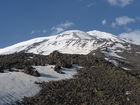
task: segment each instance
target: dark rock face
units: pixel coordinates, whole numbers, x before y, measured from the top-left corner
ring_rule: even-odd
[[[49,55],[50,58],[58,58],[62,55],[61,54],[60,52],[56,50],[57,51],[54,51],[51,53]]]
[[[4,73],[4,70],[0,70],[0,73]]]
[[[0,67],[0,73],[3,73],[4,71],[2,67]]]
[[[32,67],[27,67],[24,69],[24,73],[34,76],[39,77],[40,75],[38,71],[34,70],[34,68]]]
[[[72,66],[72,64],[68,64],[68,63],[62,60],[61,60],[59,61],[58,61],[57,65],[58,65],[65,68],[71,68]]]
[[[67,63],[67,59],[63,59],[63,57],[62,59],[63,55],[57,51],[52,52],[49,56],[48,55],[49,59],[50,59],[54,60],[52,61],[55,62],[56,65],[62,67],[67,68],[71,68],[72,66],[72,64]]]
[[[63,74],[65,73],[61,71],[61,66],[57,65],[54,67],[54,71],[58,72],[57,73]]]

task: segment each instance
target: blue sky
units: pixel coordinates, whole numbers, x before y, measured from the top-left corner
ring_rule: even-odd
[[[136,39],[140,38],[140,0],[0,0],[0,48],[1,48],[23,41],[38,37],[42,37],[50,35],[59,33],[66,30],[72,30],[70,29],[87,31],[92,30],[98,30],[112,33],[116,35],[120,34],[125,37],[126,36],[131,38],[131,36],[139,36]],[[133,35],[129,34],[133,32]],[[125,33],[126,34],[121,34],[121,33]]]

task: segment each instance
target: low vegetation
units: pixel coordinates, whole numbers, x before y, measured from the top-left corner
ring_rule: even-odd
[[[77,72],[79,72],[78,76],[77,74],[74,79],[58,81],[58,82],[41,83],[40,86],[42,86],[42,91],[41,89],[40,93],[33,97],[29,98],[24,98],[24,101],[19,105],[139,105],[140,103],[140,88],[139,90],[140,85],[140,81],[131,76],[126,74],[125,72],[113,69],[112,68],[108,69],[108,66],[104,65],[103,65],[99,67],[93,67],[88,69],[86,68],[81,69]]]
[[[42,88],[42,90],[36,95],[32,97],[25,97],[22,102],[19,102],[16,104],[21,105],[140,105],[140,85],[139,72],[127,71],[122,70],[120,67],[116,67],[112,64],[104,60],[103,58],[90,55],[78,55],[62,54],[56,51],[47,56],[30,54],[21,53],[17,54],[2,56],[0,58],[0,64],[1,68],[24,68],[30,65],[41,65],[43,66],[47,64],[51,64],[56,65],[54,69],[55,71],[60,72],[61,72],[61,67],[71,67],[72,64],[74,64],[84,67],[77,70],[77,75],[75,75],[73,79],[57,81],[47,82],[49,83],[42,82],[44,83],[38,83]],[[4,70],[5,69],[0,69],[0,70]]]

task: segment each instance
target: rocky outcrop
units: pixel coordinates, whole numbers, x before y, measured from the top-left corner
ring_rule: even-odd
[[[65,68],[71,68],[72,66],[72,64],[70,64],[62,60],[58,61],[57,65],[58,65]]]
[[[33,76],[38,77],[40,76],[39,72],[36,70],[34,70],[34,68],[30,66],[31,67],[25,67],[24,72],[25,73]]]
[[[49,58],[60,58],[61,54],[60,52],[56,50],[57,51],[53,51],[53,52],[49,54]]]
[[[54,71],[56,71],[56,72],[61,74],[65,74],[63,71],[62,73],[61,66],[57,65],[54,67]]]

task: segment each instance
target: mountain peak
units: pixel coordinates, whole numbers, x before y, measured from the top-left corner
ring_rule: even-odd
[[[109,40],[110,42],[110,40],[114,42],[116,41],[120,41],[120,39],[116,36],[110,33],[100,31],[96,30],[92,30],[94,31],[88,31],[87,33],[92,36],[96,37],[98,39],[102,39]]]
[[[87,33],[83,31],[77,30],[68,30],[70,31],[66,31],[57,35],[56,39],[64,40],[65,39],[93,39],[92,36],[91,36]]]
[[[57,50],[63,53],[76,54],[87,54],[94,50],[95,50],[102,47],[102,48],[114,43],[117,43],[115,42],[122,44],[122,43],[126,43],[128,41],[125,41],[116,36],[109,33],[99,31],[95,30],[87,32],[82,31],[78,30],[68,30],[70,31],[66,31],[57,35],[40,38],[37,38],[23,42],[13,45],[12,46],[1,49],[0,50],[0,55],[10,54],[19,52],[23,52],[39,54],[47,55],[56,50]]]

